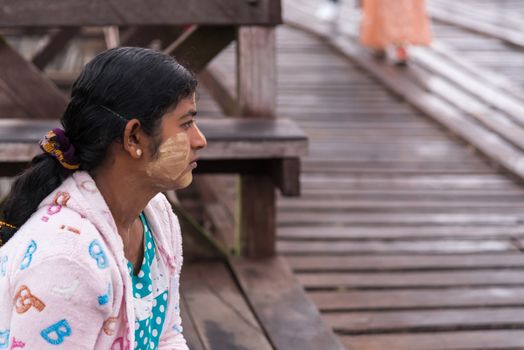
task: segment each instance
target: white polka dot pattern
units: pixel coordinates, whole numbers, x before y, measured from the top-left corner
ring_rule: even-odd
[[[135,324],[135,349],[148,350],[156,349],[164,324],[167,307],[168,293],[167,289],[168,281],[165,281],[167,274],[160,268],[160,264],[155,253],[155,244],[144,216],[140,215],[144,226],[144,238],[145,244],[144,259],[138,275],[134,275],[131,263],[129,263],[130,267],[130,272],[133,283],[133,288],[135,312],[137,320]]]

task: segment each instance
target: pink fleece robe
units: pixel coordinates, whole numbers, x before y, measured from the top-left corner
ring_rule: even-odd
[[[135,313],[132,303],[132,283],[124,254],[123,245],[110,211],[91,177],[85,172],[74,173],[56,190],[41,202],[36,212],[0,250],[0,349],[88,349],[121,350],[134,348]],[[158,349],[188,349],[182,333],[179,303],[179,276],[182,264],[182,247],[179,223],[164,195],[159,194],[150,201],[144,211],[151,228],[161,262],[170,276],[168,304],[165,323],[160,338]]]

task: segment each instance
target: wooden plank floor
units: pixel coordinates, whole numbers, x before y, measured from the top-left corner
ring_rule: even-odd
[[[429,119],[389,93],[368,74],[354,66],[315,38],[296,30],[282,28],[278,32],[279,94],[277,115],[297,120],[310,137],[310,154],[303,162],[303,196],[297,199],[280,198],[278,216],[279,230],[278,249],[292,266],[298,278],[347,347],[353,349],[514,349],[524,348],[524,255],[513,242],[524,236],[522,209],[524,190],[503,174],[495,171],[459,140],[453,138]]]
[[[490,37],[469,31],[466,29],[436,21],[433,24],[434,34],[437,39],[445,44],[452,50],[460,55],[462,59],[469,61],[473,64],[486,69],[501,76],[506,80],[524,89],[524,60],[523,49],[517,49],[508,44],[496,38]],[[506,15],[514,17],[518,16],[520,20],[524,20],[524,2],[520,1],[469,0],[461,2],[462,10],[464,7],[476,9],[482,12],[478,15],[484,15],[487,11],[493,21],[501,16]],[[453,3],[453,0],[439,0],[438,2],[444,4]],[[524,21],[520,24],[524,29]]]
[[[181,315],[183,320],[184,334],[191,350],[201,350],[214,349],[219,350],[234,349],[239,350],[246,349],[269,350],[273,348],[260,325],[231,273],[225,263],[218,261],[204,261],[185,264],[181,278]]]

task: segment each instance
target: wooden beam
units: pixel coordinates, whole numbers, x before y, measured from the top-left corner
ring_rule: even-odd
[[[164,52],[174,56],[179,62],[193,71],[198,72],[202,70],[211,60],[235,39],[235,28],[230,26],[221,27],[213,26],[198,26],[194,25],[189,28],[174,42],[165,49]]]
[[[261,117],[271,119],[275,117],[276,103],[276,46],[275,29],[270,27],[247,26],[238,29],[237,50],[237,84],[238,110],[241,116]],[[270,175],[247,175],[240,178],[239,191],[239,207],[238,234],[240,238],[241,254],[247,257],[267,257],[275,254],[276,219],[276,201],[274,184]]]
[[[237,253],[236,239],[234,235],[234,219],[233,215],[234,211],[232,207],[230,198],[223,193],[216,190],[217,184],[216,176],[204,176],[200,175],[193,178],[192,184],[198,191],[199,196],[203,209],[204,222],[212,224],[210,229],[224,245],[227,249],[229,253]],[[220,184],[218,187],[222,187]]]
[[[192,350],[206,350],[200,338],[192,318],[188,310],[188,306],[183,295],[180,295],[180,308],[182,323],[184,337],[187,343],[188,347]]]
[[[107,49],[111,49],[114,48],[121,46],[120,43],[120,34],[119,27],[117,26],[107,26],[103,28],[104,36],[105,41]]]
[[[173,190],[167,193],[167,196],[172,206],[173,211],[179,219],[181,229],[184,233],[183,237],[184,255],[184,262],[197,261],[213,259],[224,259],[227,255],[227,251],[224,246],[211,235],[209,231],[200,225],[181,205],[177,203],[176,195]]]
[[[281,15],[279,9],[280,0],[193,0],[189,1],[183,0],[118,0],[114,1],[96,0],[55,0],[51,2],[39,0],[0,0],[0,27],[30,26],[99,26],[116,25],[120,26],[135,25],[183,25],[188,24],[221,25],[245,25],[249,24],[268,25],[275,25],[281,23]]]
[[[236,95],[236,91],[233,91],[227,87],[225,83],[226,79],[226,73],[221,70],[214,67],[215,63],[212,62],[198,74],[199,83],[203,85],[219,105],[224,114],[230,116],[239,115],[237,110],[238,106]]]
[[[234,280],[232,275],[223,262],[217,261],[213,262],[203,262],[184,265],[180,285],[182,297],[186,305],[186,312],[189,316],[196,331],[205,349],[230,350],[234,349],[269,350],[273,349],[256,318]]]
[[[312,350],[322,349],[341,350],[345,348],[323,321],[318,310],[298,282],[290,269],[282,258],[250,259],[230,258],[229,262],[246,296],[273,345],[275,349],[289,349]]]
[[[179,26],[145,26],[141,27],[131,27],[121,36],[121,46],[150,47],[154,40],[160,40],[160,49],[165,48],[174,41],[184,32],[184,28]]]
[[[284,196],[300,196],[300,158],[288,158],[284,159],[280,159],[274,162],[273,173],[273,177],[275,186],[279,188]]]
[[[0,89],[5,91],[13,100],[17,104],[32,118],[39,119],[56,119],[60,117],[64,111],[67,104],[67,99],[50,80],[44,77],[41,73],[32,63],[28,62],[0,36]]]
[[[52,34],[47,44],[32,57],[32,62],[38,69],[42,70],[55,58],[57,54],[63,50],[73,37],[75,37],[80,31],[80,27],[65,27],[58,30],[58,31]]]

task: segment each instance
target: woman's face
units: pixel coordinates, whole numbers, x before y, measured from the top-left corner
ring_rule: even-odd
[[[196,108],[195,96],[194,93],[191,97],[181,100],[175,109],[167,113],[162,117],[161,132],[161,143],[156,155],[148,162],[145,169],[148,176],[153,182],[153,184],[161,190],[170,190],[183,188],[188,186],[192,180],[192,170],[197,166],[196,162],[197,158],[196,156],[197,150],[205,147],[207,143],[205,137],[198,128],[195,122]]]

